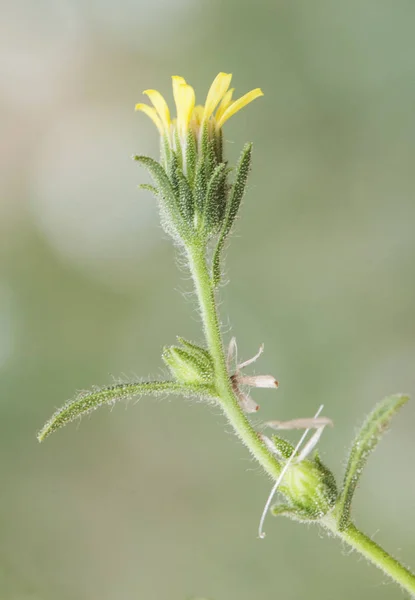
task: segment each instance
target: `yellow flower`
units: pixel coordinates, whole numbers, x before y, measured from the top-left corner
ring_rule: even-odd
[[[142,93],[147,95],[153,106],[141,103],[137,104],[135,109],[143,112],[149,116],[158,128],[161,136],[166,136],[172,146],[174,142],[173,132],[177,131],[181,142],[185,143],[190,128],[198,138],[199,132],[205,124],[212,124],[215,130],[219,131],[227,120],[245,106],[264,94],[259,87],[232,102],[233,89],[229,89],[232,74],[219,73],[213,82],[208,92],[204,106],[195,105],[195,96],[194,89],[187,83],[183,77],[177,76],[172,76],[173,92],[174,100],[176,105],[177,119],[172,120],[168,106],[162,95],[157,90],[147,90]]]

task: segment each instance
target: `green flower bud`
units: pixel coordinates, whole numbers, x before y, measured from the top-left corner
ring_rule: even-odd
[[[162,355],[163,360],[170,370],[173,376],[178,382],[195,384],[199,383],[204,384],[212,384],[214,381],[214,368],[212,359],[208,351],[181,338],[178,338],[184,348],[173,346],[165,348]]]
[[[318,520],[322,518],[333,509],[337,498],[337,489],[335,479],[330,470],[322,463],[317,455],[312,459],[304,460],[298,463],[293,463],[287,471],[280,489],[290,502],[296,516],[302,520]]]

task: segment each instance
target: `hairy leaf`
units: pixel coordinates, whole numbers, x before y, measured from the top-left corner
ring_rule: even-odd
[[[380,402],[368,416],[362,426],[355,439],[351,449],[346,470],[343,486],[337,505],[338,522],[340,531],[344,530],[350,522],[350,513],[352,500],[364,467],[369,456],[376,447],[383,434],[387,429],[392,418],[399,409],[408,401],[409,397],[405,395],[391,395]]]
[[[123,383],[100,389],[98,388],[85,392],[80,392],[73,400],[69,401],[56,411],[39,432],[37,438],[41,442],[53,432],[74,420],[95,410],[104,404],[111,405],[118,401],[132,398],[138,395],[146,395],[160,396],[170,394],[175,394],[187,396],[211,397],[212,395],[210,386],[204,385],[184,385],[179,383],[166,381]]]

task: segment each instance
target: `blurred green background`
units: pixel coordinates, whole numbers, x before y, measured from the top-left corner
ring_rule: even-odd
[[[171,101],[170,75],[182,75],[194,86],[201,101],[218,71],[233,72],[237,96],[259,85],[266,94],[225,125],[228,156],[234,161],[245,141],[255,142],[254,170],[225,268],[231,283],[220,292],[225,338],[236,334],[241,357],[250,357],[264,341],[266,350],[255,370],[274,374],[282,382],[278,392],[256,390],[261,419],[311,416],[323,402],[336,427],[324,434],[320,446],[323,457],[339,477],[355,428],[374,404],[389,392],[414,392],[415,330],[415,170],[415,4],[407,0],[324,1],[152,0],[2,0],[0,28],[0,112],[1,134],[0,221],[1,259],[0,292],[0,474],[0,599],[7,600],[183,600],[197,595],[216,600],[361,598],[383,600],[404,597],[386,577],[315,528],[269,517],[264,542],[256,538],[258,520],[271,485],[230,432],[219,411],[180,399],[142,401],[99,411],[38,444],[34,434],[53,410],[78,390],[124,378],[162,374],[160,350],[178,334],[202,342],[200,326],[186,270],[176,270],[171,243],[161,231],[153,197],[135,187],[147,177],[129,158],[134,153],[157,155],[158,136],[150,120],[133,110],[144,88],[157,88]],[[414,404],[408,405],[371,459],[354,503],[355,517],[361,528],[408,565],[415,566]]]

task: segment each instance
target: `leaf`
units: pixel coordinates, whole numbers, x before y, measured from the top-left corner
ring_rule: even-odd
[[[226,239],[230,232],[233,224],[238,213],[244,194],[246,185],[251,163],[252,149],[252,144],[246,144],[242,152],[240,160],[237,169],[235,181],[232,187],[222,228],[213,257],[212,266],[212,278],[214,286],[217,286],[220,282],[221,275],[220,270],[220,265],[221,255]]]
[[[399,409],[408,401],[409,397],[405,395],[393,395],[387,397],[376,406],[366,419],[356,437],[351,449],[344,479],[343,488],[337,503],[336,511],[338,515],[338,522],[339,530],[342,531],[347,527],[350,522],[350,513],[352,500],[364,467],[370,454],[374,451],[383,434],[387,429],[392,418]]]
[[[210,386],[206,385],[184,385],[179,383],[167,381],[156,381],[154,382],[146,382],[124,383],[100,389],[96,388],[91,391],[79,393],[73,400],[69,401],[56,411],[39,432],[37,436],[39,442],[41,442],[52,433],[58,429],[80,417],[89,414],[104,404],[111,405],[118,401],[135,397],[133,396],[148,394],[148,395],[159,396],[169,394],[177,394],[187,396],[195,396],[212,397],[212,391]]]

